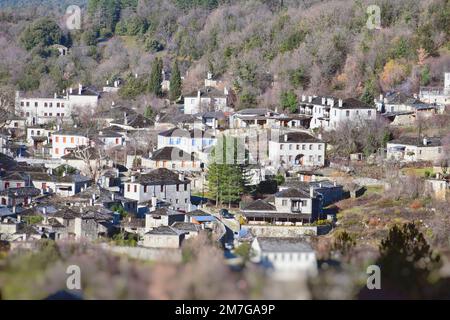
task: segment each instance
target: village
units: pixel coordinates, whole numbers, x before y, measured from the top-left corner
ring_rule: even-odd
[[[57,241],[88,241],[102,244],[107,250],[140,259],[180,261],[184,243],[202,234],[209,234],[224,251],[225,261],[231,268],[243,268],[245,259],[240,253],[243,247],[251,262],[279,281],[288,281],[296,277],[315,277],[320,272],[316,238],[325,237],[341,223],[337,203],[350,199],[357,199],[375,189],[385,193],[396,184],[386,176],[374,177],[359,169],[368,166],[379,168],[394,166],[411,170],[424,170],[419,182],[423,187],[421,192],[442,203],[448,202],[450,191],[450,143],[443,136],[427,134],[423,127],[427,119],[438,119],[450,111],[450,73],[445,73],[443,88],[423,88],[413,96],[392,92],[381,95],[370,105],[354,98],[302,95],[296,102],[295,110],[246,109],[234,110],[232,90],[208,71],[203,85],[190,94],[181,95],[169,112],[141,113],[125,105],[115,105],[113,98],[124,82],[118,79],[102,88],[94,88],[84,84],[55,93],[53,97],[24,96],[18,91],[15,97],[15,112],[8,115],[2,126],[0,141],[0,240],[12,250],[33,247],[33,243],[42,239]],[[329,134],[338,135],[339,130],[374,126],[392,128],[411,128],[411,134],[385,140],[384,144],[338,157],[334,151],[343,146],[334,144]],[[162,91],[170,89],[170,80],[163,78]],[[99,109],[100,101],[112,101],[109,108]],[[89,121],[83,121],[80,110],[88,114]]]

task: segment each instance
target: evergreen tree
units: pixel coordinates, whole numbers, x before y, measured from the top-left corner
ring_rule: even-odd
[[[175,60],[173,64],[170,85],[170,100],[172,101],[176,101],[181,95],[182,88],[182,84],[180,72],[179,70],[177,61]]]
[[[151,70],[149,85],[149,91],[157,96],[161,96],[162,94],[162,90],[161,86],[162,80],[162,75],[163,63],[161,59],[160,58],[156,58],[153,62]]]
[[[147,118],[152,118],[154,113],[152,108],[151,106],[147,106],[144,112],[144,116]]]
[[[227,138],[221,137],[219,142],[211,154],[210,163],[208,167],[208,174],[207,178],[208,182],[208,188],[210,196],[214,197],[217,205],[227,203],[229,207],[240,199],[244,191],[247,179],[245,167],[245,164],[240,164],[238,160],[239,157],[236,138]],[[225,152],[233,152],[233,163],[227,163],[225,156]],[[219,153],[216,158],[216,152],[220,152]]]

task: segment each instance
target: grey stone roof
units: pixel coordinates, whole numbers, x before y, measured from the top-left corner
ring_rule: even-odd
[[[178,230],[172,227],[168,226],[160,226],[158,227],[153,229],[146,233],[146,234],[151,235],[170,235],[174,236],[183,234],[184,232]]]
[[[201,227],[197,224],[189,222],[174,222],[176,223],[172,224],[172,227],[178,230],[185,232],[199,232],[201,229]]]
[[[159,168],[145,174],[142,174],[136,178],[136,182],[143,185],[155,185],[168,184],[166,185],[175,184],[187,184],[191,182],[187,179],[181,181],[178,173],[172,171],[165,168]]]
[[[257,200],[252,202],[245,206],[242,210],[246,210],[265,211],[276,211],[276,207],[271,204],[261,199],[259,199]]]
[[[311,135],[307,133],[303,132],[288,132],[290,133],[283,134],[278,137],[278,142],[281,143],[323,143],[323,141],[318,139]],[[285,141],[285,135],[287,135],[287,141]]]
[[[293,238],[263,237],[257,237],[257,240],[263,252],[314,252],[310,244],[301,238]]]
[[[12,198],[33,197],[40,195],[41,191],[39,189],[32,187],[22,187],[20,188],[9,188],[0,192],[0,195],[5,195]]]

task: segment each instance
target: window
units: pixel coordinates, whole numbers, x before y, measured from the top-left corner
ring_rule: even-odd
[[[54,105],[50,102],[49,105],[50,108]]]
[[[179,184],[177,184],[176,187],[176,191],[179,192]]]
[[[144,185],[144,193],[147,193],[147,185]]]
[[[55,114],[57,115],[58,118],[60,115],[60,113]]]
[[[137,190],[137,185],[134,185],[134,191],[136,194]]]
[[[309,157],[309,161],[312,162],[313,162],[313,157],[311,154]]]
[[[287,200],[282,200],[282,206],[287,206]]]
[[[37,136],[40,136],[40,131],[38,130],[37,132]]]
[[[127,184],[127,192],[130,192],[130,184]]]
[[[187,191],[187,184],[184,184],[184,191]]]
[[[74,141],[74,137],[71,137],[70,140],[70,141],[73,145]]]
[[[297,144],[296,146],[296,150],[299,150],[300,149],[300,145]]]
[[[163,192],[164,190],[164,185],[160,185],[160,192]]]
[[[24,104],[24,103],[23,100],[20,104],[23,108]]]
[[[52,113],[49,113],[49,116],[52,116]]]
[[[280,144],[280,150],[283,150],[283,144]]]
[[[34,130],[31,130],[31,135],[34,136]]]
[[[46,113],[44,113],[45,118],[47,116],[49,115]]]
[[[115,141],[116,144],[119,144],[119,138],[116,138]]]
[[[311,143],[309,146],[309,150],[313,150],[313,145]]]
[[[63,143],[66,143],[66,137],[63,137]]]
[[[57,148],[55,148],[55,154],[58,155],[59,153],[59,149]]]
[[[322,150],[322,145],[320,143],[318,146],[318,150]]]
[[[58,108],[60,108],[60,103],[57,103],[56,106]]]
[[[29,107],[30,106],[30,102],[26,102],[26,106]]]
[[[61,117],[64,117],[64,113],[61,113]]]
[[[306,145],[303,144],[302,146],[302,150],[306,150]]]
[[[321,162],[322,161],[322,157],[320,154],[318,157],[318,161]]]
[[[289,162],[292,162],[292,156],[289,156],[288,159]]]
[[[48,107],[48,105],[46,101],[44,104],[44,107]]]
[[[34,103],[35,107],[38,107],[38,102],[36,102]]]
[[[61,108],[64,108],[64,103],[61,103]]]
[[[371,117],[372,111],[370,110],[368,110],[368,116]]]
[[[289,150],[292,150],[292,144],[289,144]]]
[[[30,115],[30,113],[28,112],[26,112],[26,116],[29,117]]]
[[[349,117],[350,115],[350,111],[347,110],[346,113],[346,117]]]
[[[55,138],[55,143],[58,143],[59,142],[59,138],[57,135]]]

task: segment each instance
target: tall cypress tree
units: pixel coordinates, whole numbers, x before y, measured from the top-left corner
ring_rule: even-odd
[[[180,72],[179,70],[177,61],[175,60],[172,67],[172,72],[170,84],[170,94],[169,96],[171,101],[175,101],[181,96],[182,86],[182,82]]]
[[[157,58],[153,61],[152,65],[149,83],[149,91],[157,96],[161,96],[162,94],[162,89],[161,85],[162,81],[162,75],[163,63],[161,59]]]

